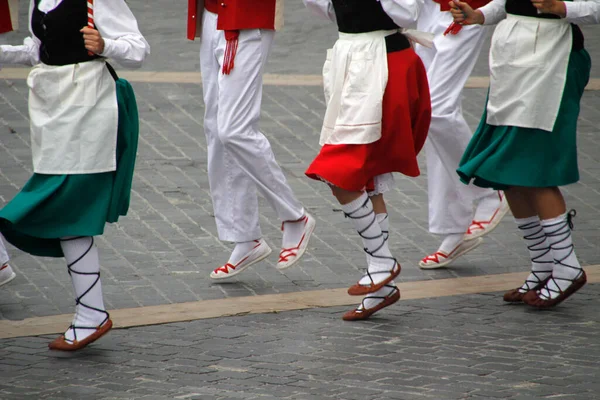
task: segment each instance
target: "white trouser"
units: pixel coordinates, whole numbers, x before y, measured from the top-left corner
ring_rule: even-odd
[[[9,262],[9,257],[5,246],[3,241],[4,239],[2,235],[0,233],[0,266],[2,266],[7,263]]]
[[[204,128],[207,140],[209,181],[219,238],[225,241],[240,242],[258,239],[262,236],[259,224],[257,188],[273,208],[282,221],[300,219],[305,211],[294,195],[274,157],[270,144],[267,139],[258,129],[262,96],[262,78],[275,33],[269,30],[244,30],[240,32],[238,49],[233,70],[228,76],[221,73],[226,43],[223,31],[216,30],[217,16],[205,10],[203,14],[203,24],[200,51],[200,59],[205,107]]]
[[[417,30],[435,33],[434,45],[431,49],[418,45],[417,52],[426,66],[431,96],[432,118],[428,136],[425,145],[427,164],[429,207],[429,231],[436,234],[462,233],[466,231],[473,217],[473,202],[494,192],[461,183],[456,172],[461,158],[473,134],[462,114],[461,96],[463,88],[476,62],[485,37],[486,28],[479,26],[463,26],[459,34],[443,36],[444,32],[452,22],[451,12],[441,12],[439,4],[430,0],[426,0],[418,21]]]

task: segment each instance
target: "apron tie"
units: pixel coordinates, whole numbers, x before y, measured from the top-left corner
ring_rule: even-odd
[[[226,45],[223,63],[222,73],[225,75],[228,75],[234,67],[234,60],[237,52],[239,35],[239,30],[226,30],[225,33]]]

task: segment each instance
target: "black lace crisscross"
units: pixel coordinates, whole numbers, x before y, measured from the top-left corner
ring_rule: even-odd
[[[583,271],[580,267],[570,265],[564,262],[574,253],[574,245],[557,246],[572,236],[573,224],[572,220],[576,215],[576,211],[572,209],[567,214],[566,220],[547,225],[546,228],[555,228],[554,230],[545,234],[550,238],[559,238],[556,242],[551,245],[552,249],[561,250],[568,250],[568,253],[563,257],[559,259],[554,258],[554,264],[579,271],[579,272],[574,279],[556,277],[552,276],[549,280],[553,281],[558,290],[551,288],[546,284],[545,289],[551,294],[561,295],[563,292],[560,288],[557,281],[570,282],[569,286],[582,277]],[[552,297],[542,295],[540,291],[540,296],[548,300]]]
[[[357,230],[362,239],[373,240],[381,238],[381,244],[375,249],[371,251],[365,247],[363,249],[370,257],[393,261],[394,263],[390,271],[378,271],[370,273],[367,268],[366,274],[369,278],[372,285],[376,285],[371,274],[392,274],[398,264],[397,260],[393,257],[377,255],[377,252],[384,247],[387,239],[386,234],[389,236],[389,232],[387,231],[377,235],[370,237],[363,234],[375,224],[377,223],[375,212],[372,208],[368,213],[361,215],[356,214],[367,205],[371,201],[368,197],[362,205],[355,210],[349,213],[344,213],[344,217],[352,219],[361,219],[370,217],[372,218],[366,227],[361,230]]]
[[[392,289],[386,296],[372,296],[366,297],[362,300],[361,304],[357,309],[356,307],[355,312],[363,312],[368,309],[365,305],[365,301],[369,299],[376,299],[381,300],[383,301],[392,296],[397,292],[399,292],[399,289],[394,285],[387,284],[383,286]]]
[[[80,305],[86,308],[105,314],[106,316],[102,323],[97,326],[77,326],[71,323],[69,329],[73,329],[74,341],[77,341],[77,329],[88,330],[97,330],[99,326],[102,326],[109,318],[109,313],[105,310],[99,309],[86,304],[82,302],[82,298],[92,290],[100,280],[100,272],[80,272],[73,269],[73,267],[79,262],[90,252],[94,245],[94,238],[90,236],[90,245],[84,253],[74,261],[67,265],[69,275],[75,274],[80,275],[95,275],[96,278],[90,287],[82,294],[76,298],[76,305]],[[83,236],[79,236],[77,237],[59,239],[63,242],[86,238]]]
[[[542,278],[537,274],[551,274],[554,263],[554,261],[540,261],[542,257],[546,256],[547,254],[551,253],[551,249],[549,243],[548,246],[539,248],[538,246],[542,245],[547,239],[546,233],[545,232],[539,221],[534,221],[517,227],[520,229],[525,230],[533,229],[539,226],[539,230],[524,236],[525,241],[536,240],[534,244],[527,246],[528,250],[533,251],[543,251],[542,253],[532,258],[532,262],[540,264],[551,264],[550,269],[548,270],[531,271],[531,275],[537,280],[533,280],[528,278],[519,290],[523,293],[527,291],[533,290],[539,286],[543,282],[547,280],[547,277]]]

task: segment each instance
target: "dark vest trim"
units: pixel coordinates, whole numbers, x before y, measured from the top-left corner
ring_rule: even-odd
[[[338,28],[339,32],[353,34],[377,31],[398,29],[399,27],[384,11],[379,1],[375,0],[331,0],[335,11]]]
[[[83,36],[79,29],[87,25],[87,2],[83,0],[64,0],[54,9],[45,14],[38,9],[39,0],[36,0],[34,9],[31,18],[32,33],[41,41],[39,52],[40,60],[44,64],[57,66],[75,64],[100,58],[100,55],[89,55],[84,43]]]
[[[407,49],[411,47],[410,42],[406,36],[399,32],[391,35],[386,36],[385,38],[387,53],[391,53]]]

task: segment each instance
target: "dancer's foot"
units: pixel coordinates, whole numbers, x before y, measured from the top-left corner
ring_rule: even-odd
[[[509,209],[508,204],[504,195],[500,190],[495,194],[481,199],[477,207],[474,218],[463,239],[467,241],[477,239],[493,231],[498,225]]]
[[[16,276],[15,272],[12,269],[8,263],[0,267],[0,286],[1,286],[8,283],[13,280]]]
[[[304,254],[307,248],[316,224],[315,219],[308,213],[303,217],[296,221],[284,221],[282,224],[283,237],[282,244],[282,249],[280,253],[277,269],[281,270],[289,268],[296,264]]]
[[[211,272],[210,277],[216,280],[227,279],[235,276],[239,274],[249,267],[263,260],[269,256],[272,251],[266,242],[262,239],[246,242],[237,243],[228,263],[218,268]]]
[[[467,241],[464,240],[464,235],[460,234],[453,234],[446,236],[439,249],[434,253],[423,258],[419,263],[419,267],[422,269],[436,269],[446,267],[463,255],[473,250],[481,244],[483,240],[480,238],[475,240]]]
[[[64,334],[49,344],[49,349],[71,351],[80,349],[99,338],[108,332],[112,326],[109,315],[104,306],[101,283],[99,260],[97,247],[95,246],[93,237],[64,237],[60,239],[60,244],[67,263],[68,272],[71,277],[75,294],[76,310],[71,326]]]
[[[96,326],[85,327],[79,326],[71,326],[64,335],[62,335],[57,338],[48,345],[50,350],[71,351],[75,351],[83,348],[97,340],[106,334],[112,327],[112,322],[107,313],[104,322]]]
[[[550,244],[547,238],[538,215],[525,218],[515,218],[518,228],[522,234],[528,249],[531,259],[531,271],[524,283],[521,287],[506,292],[503,297],[504,301],[509,302],[521,302],[528,291],[535,291],[540,289],[544,286],[551,275],[554,267],[554,259]]]
[[[531,291],[535,291],[541,289],[546,283],[550,277],[552,270],[548,271],[540,271],[536,272],[532,271],[526,279],[524,283],[521,287],[506,291],[502,299],[506,302],[522,302],[525,295]]]
[[[562,302],[582,287],[587,281],[586,275],[577,259],[572,241],[571,233],[573,226],[572,220],[576,213],[573,209],[569,212],[554,218],[542,220],[541,223],[550,246],[554,260],[554,264],[551,277],[547,282],[544,287],[537,291],[528,293],[523,300],[527,304],[540,308],[547,308],[552,307]]]
[[[583,268],[575,279],[564,279],[551,277],[543,288],[537,291],[531,291],[526,294],[523,299],[524,302],[529,305],[538,308],[551,308],[561,303],[584,286],[587,281],[587,277]]]
[[[395,260],[393,267],[387,270],[383,270],[372,272],[371,269],[372,265],[360,281],[348,289],[348,295],[365,295],[376,292],[395,279],[401,273],[401,265]]]
[[[376,312],[397,302],[400,298],[400,292],[393,282],[389,283],[376,292],[368,295],[363,300],[359,307],[344,314],[342,318],[347,321],[363,320],[367,319]]]

